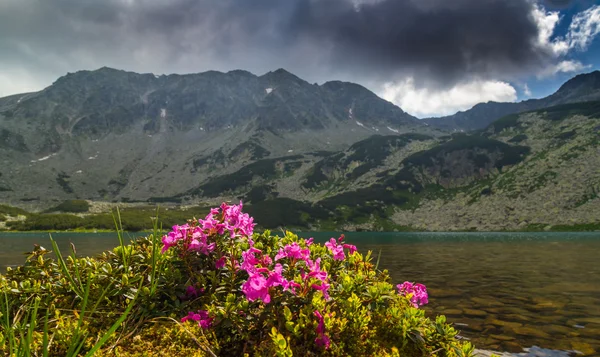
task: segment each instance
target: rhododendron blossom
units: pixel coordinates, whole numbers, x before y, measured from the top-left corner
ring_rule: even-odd
[[[418,283],[414,284],[408,281],[397,285],[398,292],[403,295],[409,297],[410,300],[413,306],[417,307],[428,303],[428,294],[425,285]]]
[[[250,275],[249,279],[242,285],[242,291],[245,295],[249,301],[254,301],[260,299],[265,303],[269,303],[271,299],[269,292],[269,288],[267,280],[263,275],[259,273],[255,273]]]
[[[345,258],[344,250],[343,249],[343,245],[338,245],[336,240],[335,238],[331,238],[329,242],[325,243],[325,245],[330,251],[333,255],[334,260],[344,260]]]
[[[205,218],[182,225],[173,226],[171,232],[162,237],[162,254],[173,247],[179,258],[187,264],[191,274],[199,274],[190,278],[185,294],[182,299],[206,308],[205,302],[230,288],[228,297],[242,296],[250,302],[269,304],[273,301],[275,306],[268,308],[277,311],[280,302],[286,303],[285,294],[297,295],[296,299],[312,299],[312,294],[320,291],[325,301],[331,301],[330,290],[334,293],[339,289],[331,289],[337,276],[335,269],[359,262],[361,258],[346,260],[345,249],[350,257],[357,251],[356,246],[344,243],[345,236],[341,235],[338,239],[332,238],[324,244],[329,254],[320,246],[312,248],[313,238],[303,240],[286,234],[283,242],[274,240],[266,245],[262,236],[256,238],[256,248],[252,236],[255,224],[252,217],[242,211],[242,202],[238,205],[230,205],[223,203],[220,207],[211,209]],[[398,293],[408,298],[413,306],[417,307],[428,302],[427,290],[424,285],[406,282],[397,285]],[[219,311],[209,308],[214,313],[212,318],[206,310],[190,311],[181,321],[195,321],[204,329],[213,327],[213,320],[218,319],[214,326],[220,326],[223,318]],[[324,317],[319,311],[313,311],[318,321],[315,343],[329,350],[331,341],[326,332]],[[245,316],[249,311],[240,310],[240,315]],[[215,289],[215,280],[221,284]],[[330,268],[333,278],[327,273]],[[203,285],[208,289],[205,295]]]
[[[317,317],[318,321],[318,325],[316,331],[318,336],[315,340],[315,343],[320,346],[323,346],[327,350],[330,346],[330,339],[325,333],[324,319],[322,315],[321,315],[319,311],[314,311],[314,315]]]
[[[208,311],[202,310],[201,310],[196,313],[194,312],[189,312],[188,316],[183,317],[180,322],[186,322],[184,321],[190,320],[198,322],[200,327],[201,327],[205,329],[211,327],[213,319],[209,317]]]

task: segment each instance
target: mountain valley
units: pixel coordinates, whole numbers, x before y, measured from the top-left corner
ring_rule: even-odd
[[[524,230],[599,229],[600,221],[600,72],[576,76],[548,98],[518,103],[486,103],[449,118],[419,120],[361,86],[344,82],[328,82],[322,85],[311,84],[282,69],[259,76],[240,71],[161,76],[104,69],[69,74],[40,92],[0,98],[0,202],[38,212],[71,200],[89,200],[93,212],[118,205],[131,208],[152,205],[183,209],[242,199],[264,228],[291,227],[316,230]]]

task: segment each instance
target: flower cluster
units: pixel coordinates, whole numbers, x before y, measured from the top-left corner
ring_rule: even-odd
[[[341,235],[336,242],[335,238],[331,238],[329,242],[325,243],[325,245],[330,251],[333,255],[333,259],[341,261],[345,259],[344,248],[349,249],[349,254],[353,254],[357,250],[355,245],[345,244],[342,243],[344,239],[344,235]]]
[[[188,320],[196,321],[198,322],[200,327],[205,328],[205,329],[211,327],[213,319],[214,318],[210,318],[208,312],[204,310],[199,310],[197,313],[193,312],[189,312],[188,316],[182,318],[181,321],[184,322]]]
[[[417,307],[428,303],[428,294],[425,285],[417,283],[415,284],[407,281],[397,285],[398,292],[403,295],[409,298],[414,307]]]
[[[239,205],[228,205],[224,203],[218,208],[211,209],[209,214],[203,219],[199,219],[197,224],[192,225],[188,224],[173,226],[173,230],[162,238],[163,246],[162,253],[164,253],[170,248],[183,244],[184,251],[198,252],[207,256],[216,249],[216,237],[228,232],[231,238],[240,237],[250,237],[253,233],[254,226],[253,219],[247,214],[242,212],[243,205],[241,201]]]
[[[224,203],[218,208],[211,209],[210,213],[203,219],[176,226],[162,238],[163,245],[162,253],[174,247],[180,258],[189,264],[198,277],[190,276],[193,281],[185,293],[185,300],[202,300],[204,296],[208,297],[212,292],[210,285],[203,285],[201,277],[208,272],[217,271],[220,276],[230,279],[226,286],[234,286],[249,302],[262,301],[264,308],[275,297],[279,299],[287,293],[303,298],[309,296],[311,292],[320,291],[326,301],[330,301],[330,290],[332,282],[327,270],[343,266],[347,256],[352,256],[357,251],[356,246],[344,243],[344,235],[337,239],[332,238],[324,244],[330,254],[323,254],[324,250],[320,247],[313,248],[313,239],[282,242],[269,249],[256,235],[257,243],[253,240],[254,221],[250,216],[242,212],[242,202],[238,205],[228,205]],[[415,307],[427,303],[427,291],[424,285],[406,282],[397,286],[399,293],[407,297]],[[196,321],[203,328],[209,328],[220,324],[219,313],[205,310],[190,312],[182,321]],[[314,315],[317,319],[317,326],[315,344],[329,350],[331,342],[326,332],[324,318],[320,311],[315,310]],[[204,286],[209,293],[205,295]]]
[[[259,299],[268,304],[271,300],[269,290],[280,285],[284,291],[289,291],[295,295],[297,289],[303,286],[295,281],[286,279],[283,274],[283,267],[280,263],[276,263],[273,268],[269,268],[273,264],[273,260],[267,255],[261,255],[259,259],[255,254],[262,254],[261,250],[251,247],[248,250],[242,253],[243,262],[241,268],[248,273],[249,278],[242,286],[242,291],[250,302]],[[280,249],[275,258],[275,262],[284,259],[289,259],[289,270],[295,269],[297,264],[300,266],[302,280],[305,284],[309,283],[311,278],[318,280],[310,285],[313,289],[321,291],[326,299],[329,299],[328,290],[330,286],[328,279],[327,272],[320,269],[320,258],[314,261],[310,259],[310,249],[302,247],[295,242]],[[305,272],[304,268],[308,269],[308,273]]]

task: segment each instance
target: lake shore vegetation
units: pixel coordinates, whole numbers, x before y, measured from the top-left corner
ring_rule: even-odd
[[[280,237],[269,232],[255,233],[254,219],[242,211],[242,205],[225,205],[210,209],[204,219],[190,219],[184,224],[174,225],[171,231],[164,235],[154,212],[153,233],[127,243],[123,238],[122,216],[115,216],[120,242],[119,246],[96,257],[76,257],[76,247],[62,254],[53,240],[51,250],[36,245],[29,254],[25,265],[8,270],[0,278],[0,349],[11,355],[69,356],[97,354],[127,356],[139,355],[240,356],[334,356],[357,355],[398,356],[471,356],[474,346],[457,338],[457,332],[443,316],[427,317],[420,306],[429,302],[426,287],[414,282],[392,282],[387,271],[379,269],[370,252],[363,255],[341,236],[321,245],[287,231]]]

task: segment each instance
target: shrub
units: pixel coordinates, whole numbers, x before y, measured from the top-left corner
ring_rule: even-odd
[[[152,235],[118,247],[95,258],[76,258],[74,253],[64,259],[53,241],[53,247],[58,259],[46,258],[49,251],[37,245],[24,266],[9,270],[0,276],[0,350],[10,353],[40,355],[46,350],[50,355],[105,354],[112,350],[119,355],[162,353],[204,356],[254,355],[263,356],[365,355],[388,356],[471,356],[473,349],[470,343],[456,340],[456,331],[440,316],[431,321],[418,306],[428,302],[425,286],[405,282],[394,287],[387,272],[378,270],[370,261],[370,253],[365,256],[357,252],[355,247],[333,238],[322,246],[288,232],[282,237],[273,236],[268,232],[253,234],[254,221],[238,207],[223,204],[220,209],[212,209],[205,219],[188,221],[185,225],[177,226],[159,242],[157,227]]]
[[[54,212],[61,211],[59,212],[79,213],[88,212],[90,207],[88,202],[84,200],[68,200],[52,208],[47,210],[46,212]]]
[[[163,237],[164,251],[180,262],[189,276],[188,298],[190,312],[181,321],[195,321],[204,330],[213,351],[220,355],[240,355],[307,356],[324,354],[331,355],[423,356],[435,353],[444,356],[470,355],[472,347],[455,339],[456,331],[446,323],[443,316],[431,322],[417,306],[427,302],[425,286],[406,282],[394,288],[386,271],[379,272],[370,261],[370,255],[364,256],[357,252],[355,247],[343,242],[344,236],[319,245],[288,232],[282,237],[271,236],[269,231],[252,235],[254,224],[252,218],[241,212],[241,206],[223,204],[220,209],[213,209],[205,219],[174,227],[168,235]]]

